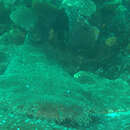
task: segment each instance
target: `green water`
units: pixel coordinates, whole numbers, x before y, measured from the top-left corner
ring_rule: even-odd
[[[112,0],[108,1],[100,0],[35,0],[0,0],[0,130],[130,130],[130,0]]]

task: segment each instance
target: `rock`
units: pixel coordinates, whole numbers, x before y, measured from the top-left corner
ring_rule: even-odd
[[[4,3],[0,1],[0,24],[6,24],[6,26],[10,23],[10,19],[9,16],[10,10],[9,9],[5,7]]]
[[[79,49],[83,50],[81,49],[86,49],[88,50],[96,46],[95,45],[95,44],[99,36],[100,30],[95,26],[82,25],[84,26],[80,25],[77,25],[79,26],[75,27],[75,29],[73,33],[72,32],[72,36],[71,38],[68,46],[72,47],[76,50]]]
[[[96,75],[95,75],[92,73],[85,71],[80,71],[74,74],[74,79],[77,79],[75,80],[82,84],[94,84],[96,81]]]
[[[18,7],[17,9],[10,14],[10,18],[14,23],[15,24],[20,27],[26,30],[27,31],[28,31],[33,28],[37,20],[37,19],[36,15],[34,15],[32,10],[30,8],[24,7]]]

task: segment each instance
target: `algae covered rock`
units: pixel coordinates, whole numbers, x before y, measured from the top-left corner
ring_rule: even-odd
[[[28,31],[32,28],[33,28],[33,27],[37,20],[37,18],[33,13],[31,9],[26,7],[20,7],[15,10],[11,12],[13,13],[10,14],[10,19],[18,26]]]

